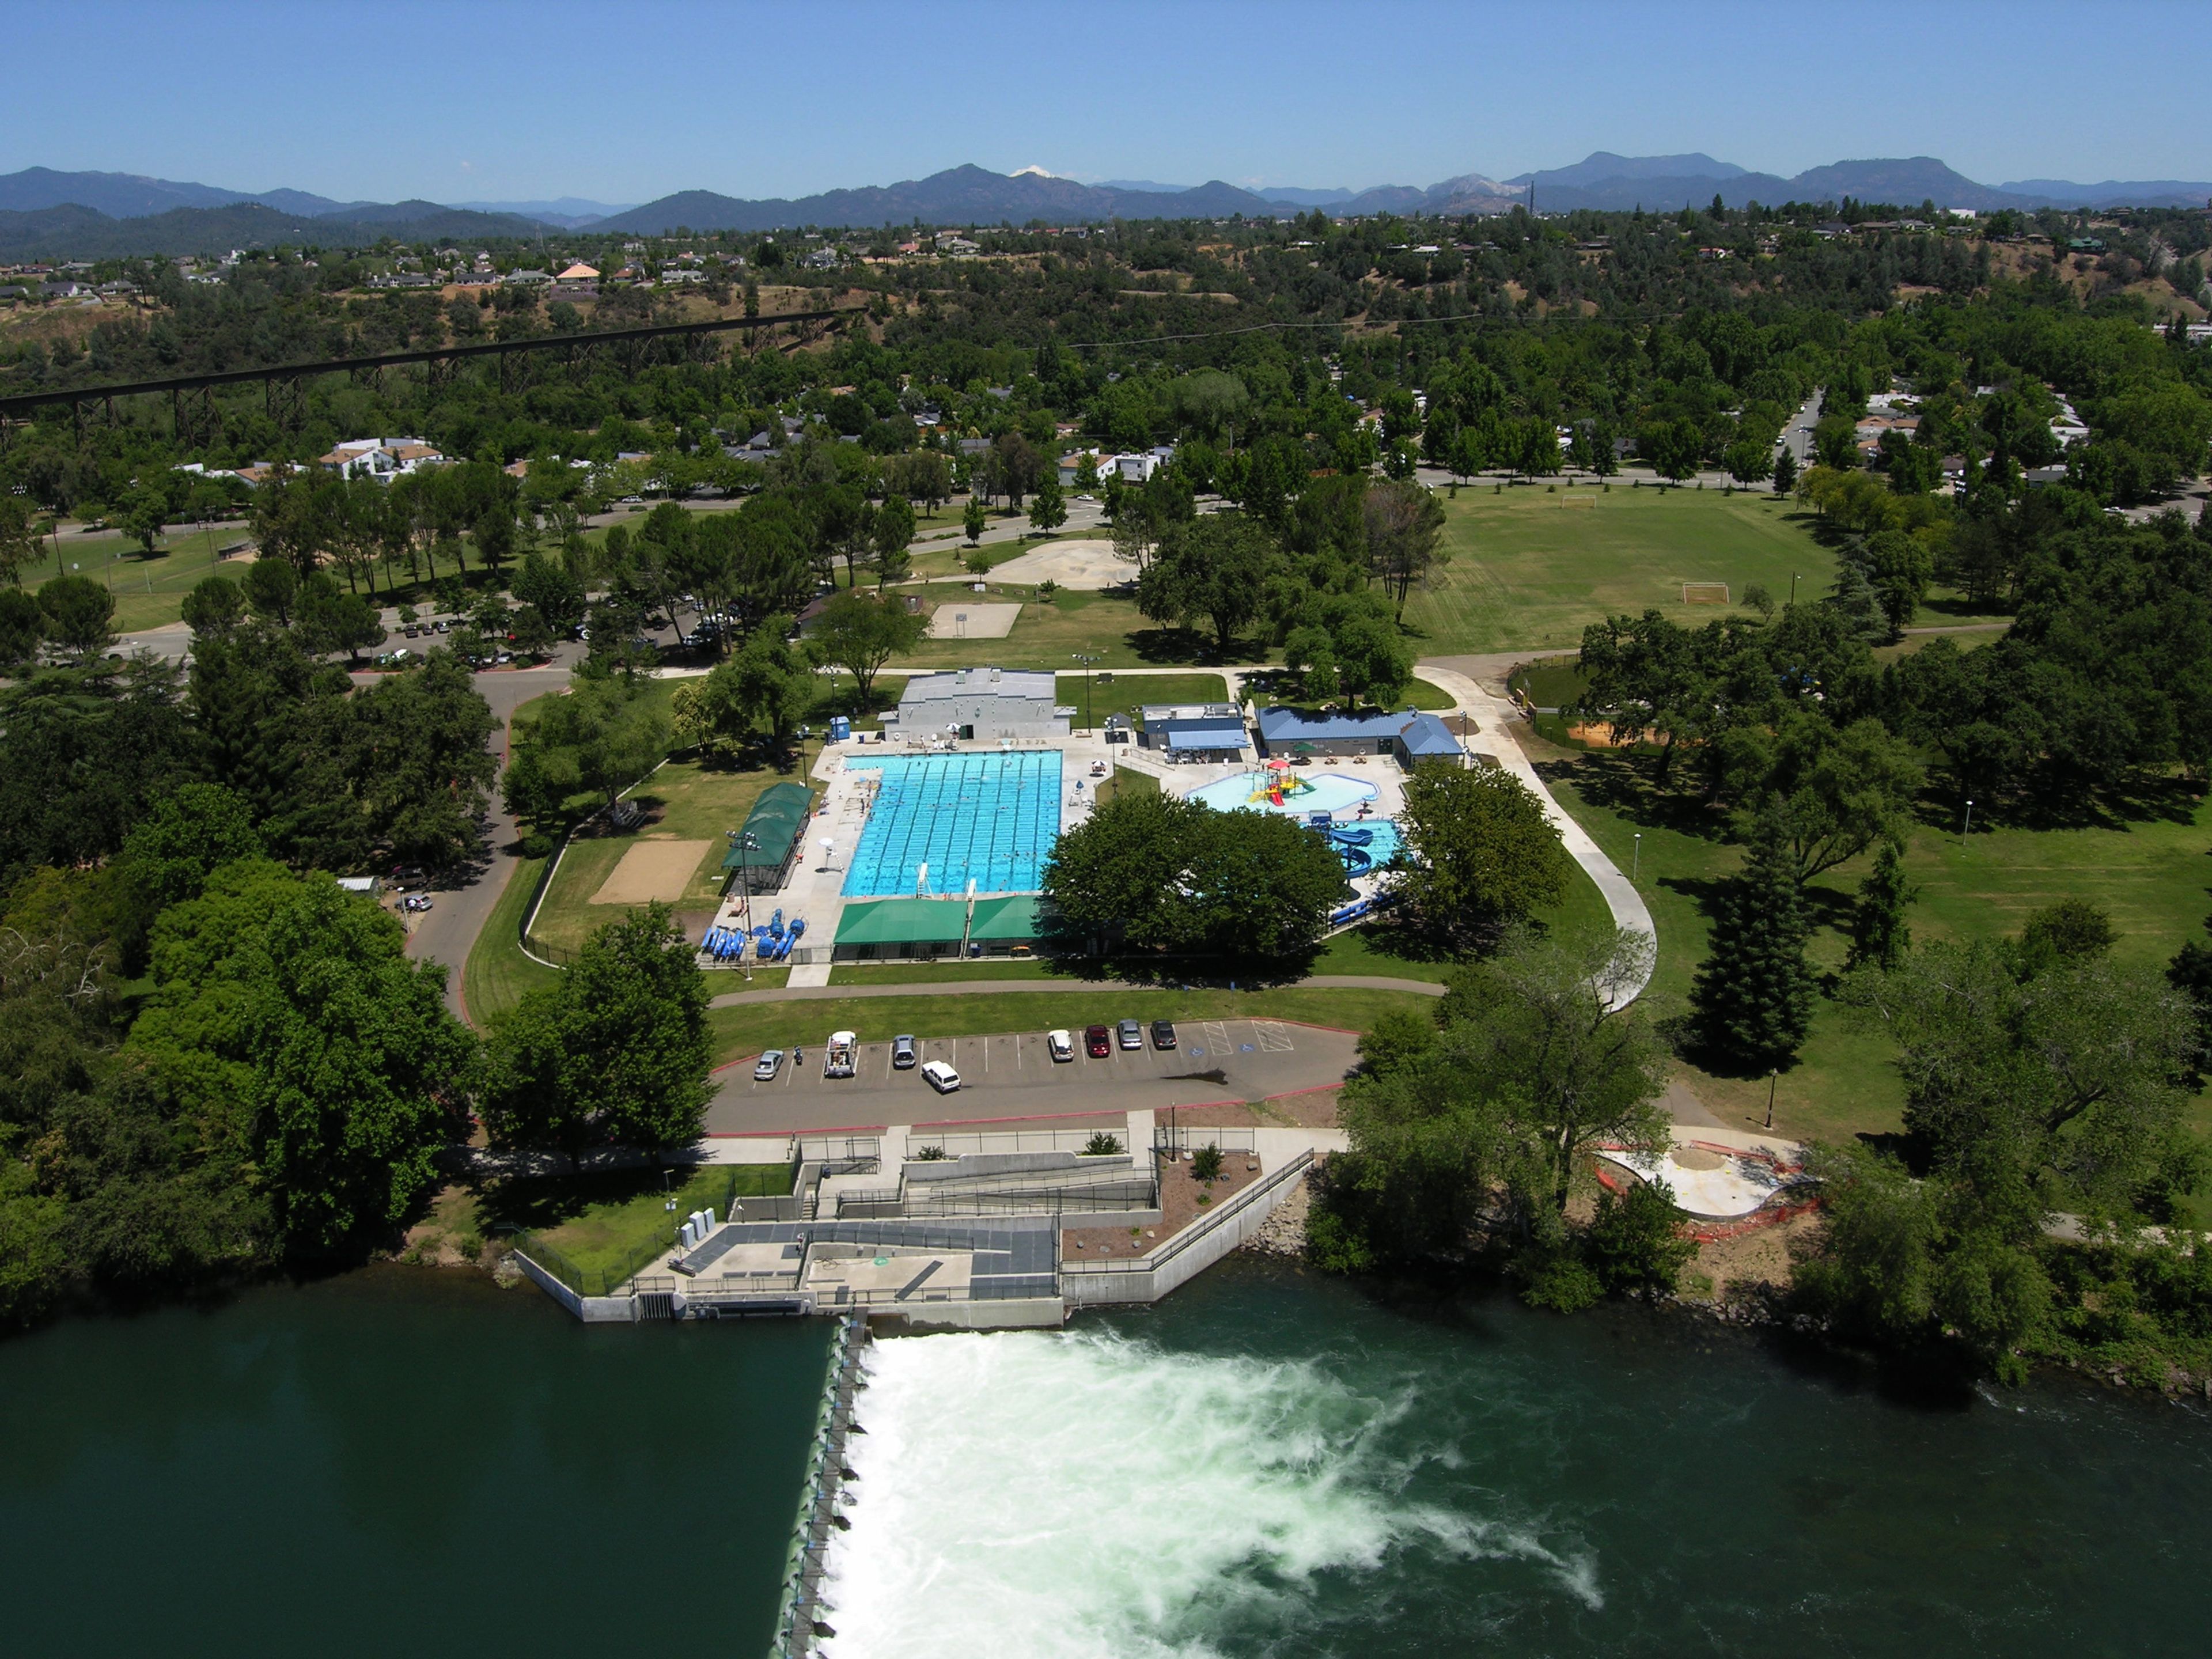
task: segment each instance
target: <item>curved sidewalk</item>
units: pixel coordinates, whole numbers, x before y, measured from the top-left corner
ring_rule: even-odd
[[[1155,992],[1181,988],[1117,980],[1096,981],[1051,978],[1007,980],[951,980],[939,983],[907,981],[890,984],[775,988],[719,994],[710,999],[709,1006],[715,1008],[784,1002],[896,997],[994,994],[1001,993]],[[1392,976],[1344,975],[1319,975],[1256,989],[1336,988],[1393,990],[1441,997],[1448,988],[1439,983]],[[1227,987],[1204,986],[1192,989],[1224,989]]]
[[[1578,823],[1559,806],[1506,725],[1518,715],[1509,702],[1484,690],[1470,675],[1437,660],[1417,663],[1417,672],[1458,700],[1459,707],[1474,717],[1492,743],[1485,750],[1534,793],[1560,834],[1565,848],[1597,885],[1619,929],[1644,934],[1656,945],[1656,928],[1644,899],[1626,875],[1620,872]],[[1613,989],[1609,1006],[1618,1008],[1633,1001],[1648,987],[1653,963],[1647,961],[1637,980]]]

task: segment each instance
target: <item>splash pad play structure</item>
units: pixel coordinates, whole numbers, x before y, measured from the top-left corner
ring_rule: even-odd
[[[1243,772],[1190,791],[1187,798],[1219,811],[1251,810],[1299,814],[1337,812],[1376,801],[1380,793],[1376,785],[1338,774],[1324,773],[1309,775],[1294,771],[1286,761],[1278,757],[1261,768]]]

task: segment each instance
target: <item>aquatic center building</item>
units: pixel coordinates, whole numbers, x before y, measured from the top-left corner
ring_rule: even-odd
[[[1056,704],[1056,677],[1048,672],[978,667],[914,675],[902,690],[898,708],[884,715],[884,736],[915,741],[1064,740],[1068,735],[1074,709]]]

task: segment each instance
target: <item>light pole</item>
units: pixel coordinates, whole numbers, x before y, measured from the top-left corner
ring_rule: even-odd
[[[1792,584],[1789,604],[1794,605],[1800,574],[1793,571],[1792,579]]]
[[[1778,1080],[1778,1068],[1770,1068],[1770,1097],[1764,1127],[1770,1131],[1773,1127],[1775,1091]]]
[[[1633,839],[1632,877],[1632,882],[1637,880],[1640,874],[1640,846],[1642,836],[1641,832],[1635,832]]]
[[[1092,730],[1091,676],[1091,665],[1100,659],[1092,653],[1073,653],[1073,659],[1082,665],[1085,677],[1085,731],[1088,733]]]
[[[1965,802],[1965,817],[1962,830],[1962,838],[1971,834],[1972,814],[1973,807],[1973,800],[1969,797]]]

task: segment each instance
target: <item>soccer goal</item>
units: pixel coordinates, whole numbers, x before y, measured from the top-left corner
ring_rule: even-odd
[[[1682,602],[1687,605],[1717,605],[1725,606],[1730,603],[1730,591],[1728,584],[1718,582],[1683,582],[1682,586]]]

